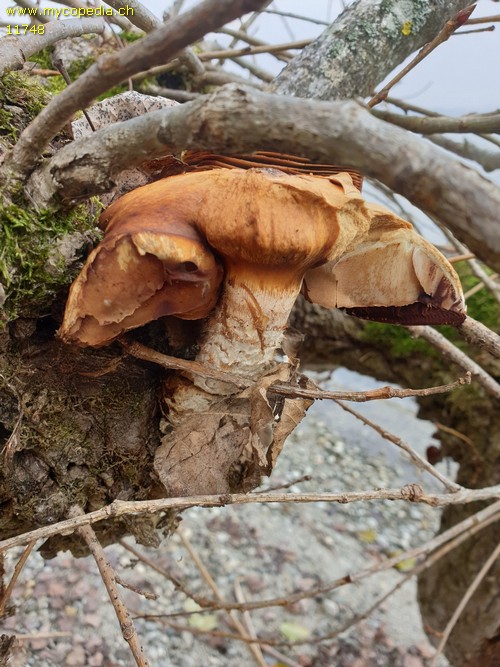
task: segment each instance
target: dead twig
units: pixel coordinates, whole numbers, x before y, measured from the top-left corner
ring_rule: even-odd
[[[372,110],[373,115],[380,119],[411,131],[426,135],[431,135],[435,133],[472,133],[479,134],[500,132],[500,113],[496,113],[472,114],[455,118],[447,116],[426,117],[410,116],[379,110]]]
[[[200,52],[199,57],[201,61],[216,59],[221,60],[250,55],[255,55],[265,53],[270,53],[272,54],[284,51],[288,49],[301,49],[310,44],[313,40],[307,39],[293,42],[289,42],[281,44],[271,45],[249,46],[238,49],[223,49],[215,51]]]
[[[180,579],[160,566],[156,563],[140,552],[134,547],[123,540],[120,540],[121,546],[134,555],[139,560],[170,581],[171,581],[175,588],[183,593],[187,597],[193,600],[198,605],[209,610],[218,609],[218,604],[215,600],[198,595],[190,590]]]
[[[289,384],[281,383],[272,384],[268,389],[268,393],[282,395],[294,398],[311,398],[317,400],[346,400],[358,402],[362,402],[392,398],[404,398],[412,396],[424,396],[447,392],[457,387],[470,383],[470,374],[450,384],[422,389],[401,389],[387,386],[374,390],[360,392],[330,391],[303,388]],[[239,376],[223,371],[217,371],[195,361],[191,361],[165,355],[136,342],[119,341],[127,353],[137,358],[157,364],[167,369],[182,371],[233,384],[237,387],[244,388],[251,386],[252,382]]]
[[[427,569],[457,546],[500,518],[500,503],[495,503],[495,510],[476,522],[464,520],[468,527],[460,532],[450,529],[427,544],[413,549],[353,575],[349,575],[337,580],[327,587],[316,588],[303,594],[299,593],[291,595],[287,598],[283,599],[283,603],[288,605],[306,597],[315,597],[332,591],[342,586],[354,583],[358,583],[368,577],[396,565],[400,562],[418,557],[427,554],[424,560],[410,571],[394,586],[365,611],[353,617],[341,627],[331,632],[303,640],[287,641],[269,638],[253,638],[267,649],[276,646],[292,646],[321,643],[335,638],[369,616],[374,611],[411,578],[419,574]],[[174,629],[190,631],[188,627],[173,622],[162,616],[143,616],[144,618],[161,620]],[[234,634],[201,630],[199,633],[245,641],[251,641]],[[260,608],[254,605],[258,603],[240,603],[238,608],[246,610]],[[441,539],[453,532],[454,536],[448,540]],[[461,524],[452,528],[458,528]],[[399,559],[396,563],[395,558]]]
[[[354,416],[359,420],[380,434],[383,438],[394,444],[408,454],[410,458],[417,467],[429,473],[437,479],[451,492],[456,492],[463,488],[458,484],[449,479],[441,473],[432,465],[422,457],[406,442],[402,439],[386,430],[360,413],[354,410],[340,400],[335,402],[345,411]]]
[[[500,400],[500,385],[479,365],[441,334],[432,328],[427,326],[410,326],[406,327],[414,336],[423,338],[439,350],[449,359],[465,370],[470,372],[480,385],[491,395]]]
[[[493,551],[469,586],[449,621],[444,631],[430,667],[436,667],[437,661],[443,650],[448,640],[450,635],[460,616],[475,592],[486,576],[489,571],[500,556],[500,542]]]
[[[389,386],[382,387],[377,389],[359,392],[346,392],[328,391],[320,389],[310,389],[297,387],[285,384],[273,384],[268,388],[268,393],[283,395],[290,397],[310,398],[317,400],[346,400],[356,402],[365,402],[375,400],[383,400],[393,398],[406,398],[412,396],[426,396],[448,392],[463,385],[470,384],[471,380],[471,375],[468,371],[465,376],[460,378],[454,382],[449,384],[421,389],[401,389]]]
[[[121,629],[123,638],[127,641],[133,656],[138,667],[149,667],[149,663],[143,652],[143,647],[140,645],[133,621],[127,608],[120,596],[116,576],[93,529],[90,525],[81,525],[75,531],[83,538],[96,562],[98,569],[111,601],[118,619]],[[76,506],[71,509],[70,514],[73,518],[77,518],[82,515],[82,509]]]
[[[328,26],[329,24],[328,22],[318,19],[306,16],[288,12],[277,10],[265,9],[260,13],[272,14],[287,18],[291,18],[315,24],[324,26]]]
[[[185,549],[186,549],[203,579],[212,591],[219,602],[224,603],[225,601],[215,582],[196,551],[191,544],[184,531],[180,527],[177,532]],[[253,638],[246,632],[245,628],[237,616],[235,610],[227,611],[229,625],[235,628],[241,637],[251,641]],[[264,659],[260,646],[256,643],[250,643],[249,646],[250,651],[259,667],[268,667]]]
[[[5,588],[0,599],[0,618],[2,618],[5,612],[9,600],[15,585],[23,568],[27,561],[37,541],[34,540],[29,542],[15,566],[12,576],[8,584]]]
[[[263,493],[259,494],[231,494],[196,496],[138,501],[129,501],[115,500],[110,504],[92,512],[71,518],[18,535],[0,542],[0,554],[13,547],[25,544],[32,540],[45,539],[66,531],[72,532],[80,527],[92,524],[102,520],[128,515],[138,515],[156,513],[174,509],[179,510],[197,506],[202,507],[216,507],[228,505],[239,505],[261,503],[295,503],[334,502],[342,504],[372,500],[408,501],[427,504],[435,507],[491,500],[500,498],[500,485],[475,489],[462,489],[454,493],[440,494],[426,494],[418,484],[410,484],[401,488],[387,489],[379,489],[357,492],[294,494]]]
[[[451,544],[450,550],[469,537],[494,522],[498,521],[500,517],[500,501],[471,516],[424,544],[401,553],[354,574],[348,574],[327,584],[304,591],[299,591],[284,597],[260,600],[242,603],[228,603],[205,608],[200,611],[212,611],[216,609],[235,609],[241,611],[248,611],[277,606],[288,606],[301,600],[324,595],[336,589],[352,583],[357,583],[368,577],[393,567],[403,561],[424,556],[436,559],[440,549]],[[162,617],[166,615],[140,614],[141,618],[153,619]]]
[[[236,39],[236,41],[242,41],[252,46],[272,46],[253,36],[251,36],[246,32],[240,30],[236,30],[225,27],[218,30],[217,32],[221,34],[225,34],[230,36]],[[285,52],[277,53],[276,58],[283,61],[288,62],[289,59],[293,57],[293,54],[289,53]]]
[[[452,34],[468,20],[476,5],[472,4],[458,12],[455,17],[447,21],[441,30],[432,41],[427,43],[419,52],[416,57],[383,87],[382,90],[375,94],[368,103],[368,107],[372,107],[379,103],[387,98],[388,93],[394,85],[400,81],[426,57],[441,44],[449,39]],[[411,32],[412,27],[410,24],[407,29]]]

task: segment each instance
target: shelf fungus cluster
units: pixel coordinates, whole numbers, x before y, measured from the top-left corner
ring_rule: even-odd
[[[112,204],[100,218],[106,233],[72,286],[59,336],[66,342],[95,347],[108,344],[127,331],[169,314],[187,320],[204,319],[196,360],[207,367],[239,376],[249,385],[244,390],[232,383],[187,374],[168,379],[163,388],[170,427],[155,455],[155,471],[169,495],[223,493],[252,487],[262,473],[269,474],[285,439],[305,413],[309,403],[301,399],[279,399],[266,391],[271,382],[289,380],[294,368],[275,362],[276,349],[280,348],[291,309],[301,291],[307,300],[331,308],[344,308],[351,314],[379,321],[406,324],[461,323],[466,315],[460,280],[447,260],[406,222],[383,207],[366,202],[360,192],[360,179],[356,174],[286,156],[261,153],[238,158],[195,154],[181,173],[165,177],[126,194]]]

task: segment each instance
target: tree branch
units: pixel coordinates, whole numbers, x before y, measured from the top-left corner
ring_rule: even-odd
[[[21,135],[8,160],[10,169],[18,178],[26,175],[33,169],[47,144],[73,115],[77,110],[87,107],[96,96],[108,90],[138,72],[159,64],[172,57],[187,45],[203,37],[206,33],[216,29],[225,23],[261,6],[265,0],[206,0],[190,11],[181,15],[120,52],[102,56],[72,84],[51,101]]]
[[[476,345],[482,349],[484,349],[492,355],[500,359],[500,336],[481,323],[469,317],[467,317],[463,324],[458,327],[459,333],[471,344]]]
[[[387,98],[389,91],[434,50],[441,44],[448,40],[451,35],[460,27],[461,27],[470,16],[476,5],[470,5],[461,10],[452,18],[447,21],[437,35],[421,49],[415,57],[400,71],[368,102],[368,106],[372,107]],[[402,31],[404,34],[411,30],[412,26],[409,22],[405,22]]]
[[[55,21],[46,24],[44,34],[29,34],[17,37],[6,36],[0,41],[0,76],[7,71],[21,69],[26,61],[34,54],[62,39],[93,33],[102,34],[107,26],[102,18],[95,17],[91,18],[74,19]]]
[[[280,94],[321,99],[343,99],[368,96],[375,88],[393,69],[414,52],[429,42],[438,34],[445,22],[469,4],[469,0],[430,0],[424,3],[417,0],[392,0],[386,3],[379,0],[359,0],[347,8],[310,46],[305,48],[279,75],[271,85],[271,90]]]
[[[106,557],[104,550],[97,537],[93,529],[90,525],[80,525],[76,531],[85,542],[94,558],[103,582],[105,586],[119,622],[123,637],[128,643],[137,666],[140,667],[149,667],[149,663],[145,655],[138,638],[132,618],[127,608],[120,595],[117,582],[117,578],[111,565]],[[82,515],[82,509],[76,506],[70,511],[70,516],[77,517]]]
[[[410,326],[406,327],[414,336],[423,338],[433,345],[446,355],[446,357],[458,365],[463,369],[471,372],[473,376],[489,394],[500,400],[500,386],[491,375],[489,375],[486,371],[441,334],[434,329],[428,326]]]
[[[140,501],[127,501],[115,500],[110,504],[87,514],[78,516],[7,539],[0,542],[0,554],[13,547],[28,543],[32,540],[45,539],[67,531],[72,532],[83,526],[89,525],[107,519],[130,515],[138,515],[185,509],[192,507],[213,507],[242,504],[336,502],[342,504],[371,500],[408,501],[427,504],[434,507],[471,503],[479,501],[500,500],[500,485],[478,489],[464,489],[454,493],[438,494],[426,494],[418,484],[410,484],[404,487],[395,489],[378,489],[370,491],[334,493],[319,493],[303,494],[287,493],[235,494],[192,496]]]
[[[500,168],[500,151],[490,151],[482,148],[466,138],[461,141],[457,141],[440,134],[434,134],[429,136],[430,141],[443,148],[458,155],[463,158],[477,162],[485,171],[490,172]]]
[[[162,21],[153,14],[141,3],[136,0],[107,0],[107,4],[116,9],[124,8],[128,10],[133,10],[130,14],[132,23],[137,27],[147,33],[159,28],[163,25]],[[177,55],[182,64],[186,66],[189,71],[196,75],[202,74],[205,70],[203,65],[199,59],[188,47],[180,51]]]
[[[472,114],[456,118],[444,116],[426,117],[422,117],[403,115],[377,109],[371,111],[376,117],[411,131],[423,134],[446,133],[500,133],[500,112],[480,114]]]
[[[260,149],[305,156],[315,161],[348,165],[380,181],[438,219],[487,264],[500,271],[500,223],[497,213],[500,208],[500,189],[476,172],[452,159],[430,143],[376,118],[366,109],[354,102],[328,103],[267,94],[247,87],[228,85],[210,95],[174,108],[149,114],[102,130],[91,137],[63,148],[49,161],[32,180],[29,193],[41,207],[53,202],[57,194],[66,199],[86,197],[109,189],[112,185],[109,176],[149,158],[187,149],[210,150],[223,153],[249,152]]]

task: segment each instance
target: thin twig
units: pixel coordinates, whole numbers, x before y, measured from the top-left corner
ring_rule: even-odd
[[[82,525],[75,530],[84,540],[96,562],[100,574],[107,591],[121,627],[122,635],[129,645],[133,656],[138,667],[149,667],[149,663],[143,652],[143,647],[140,645],[133,621],[127,608],[120,596],[116,576],[93,529],[90,525]],[[81,507],[75,506],[69,511],[73,518],[79,518],[82,514]]]
[[[407,442],[383,428],[360,413],[354,410],[340,400],[335,402],[345,411],[351,414],[381,435],[381,437],[391,442],[407,453],[415,465],[419,468],[426,471],[437,479],[451,492],[460,491],[463,487],[449,479],[441,473],[431,464],[417,453]]]
[[[329,391],[318,389],[309,389],[297,387],[285,384],[276,383],[269,386],[268,393],[283,395],[290,397],[310,398],[317,400],[346,400],[356,402],[365,402],[375,400],[383,400],[393,398],[406,398],[412,396],[425,396],[446,393],[463,385],[470,384],[471,380],[471,373],[467,371],[465,376],[460,378],[453,383],[422,389],[403,389],[387,386],[376,389],[359,392],[346,392]]]
[[[392,568],[403,561],[436,553],[443,545],[454,544],[456,539],[463,535],[465,540],[479,530],[500,519],[500,501],[469,517],[422,545],[398,554],[354,574],[348,574],[324,585],[303,591],[299,591],[283,597],[259,600],[242,604],[236,603],[207,607],[206,612],[221,608],[228,609],[236,609],[240,611],[259,609],[278,606],[288,606],[301,600],[322,596],[334,590],[352,583],[357,583],[371,576]],[[166,616],[164,615],[140,614],[141,618],[153,619]]]
[[[300,665],[294,661],[292,661],[272,647],[268,646],[263,646],[263,650],[279,662],[279,664],[285,665],[288,667],[300,667]],[[247,610],[242,612],[243,619],[249,636],[258,642],[259,640],[249,611]],[[244,595],[239,579],[236,577],[234,584],[235,596],[238,603],[244,605],[246,601]]]
[[[491,395],[500,400],[500,386],[491,375],[490,375],[481,367],[440,333],[429,326],[410,326],[406,327],[414,336],[423,338],[443,353],[449,359],[458,365],[463,369],[470,372],[480,385]]]
[[[329,24],[328,22],[318,19],[306,16],[288,12],[277,10],[265,9],[260,13],[265,13],[277,15],[283,17],[291,18],[324,26],[328,26]]]
[[[255,55],[265,53],[275,53],[284,51],[288,49],[301,49],[310,44],[312,42],[311,38],[302,40],[273,45],[249,46],[238,49],[223,49],[215,51],[208,51],[200,53],[199,57],[201,61],[216,59],[221,60],[250,55]]]
[[[401,488],[383,489],[355,492],[297,494],[293,493],[280,494],[276,493],[256,494],[231,494],[194,496],[138,501],[127,501],[117,500],[97,510],[24,533],[0,542],[0,554],[13,547],[25,544],[32,540],[46,539],[64,531],[73,531],[80,527],[92,524],[106,519],[132,515],[141,515],[183,509],[190,507],[218,507],[222,506],[269,503],[307,503],[326,502],[343,504],[373,500],[409,501],[439,507],[491,500],[500,498],[500,485],[475,489],[464,489],[454,493],[440,494],[426,494],[420,485],[410,484]]]
[[[473,4],[459,11],[456,16],[446,22],[444,26],[435,38],[425,45],[419,52],[416,57],[383,87],[368,103],[368,107],[372,107],[386,99],[389,91],[397,83],[409,72],[442,43],[448,40],[451,35],[468,20],[476,5]]]
[[[272,384],[268,389],[268,393],[282,395],[295,398],[311,398],[317,400],[346,400],[360,402],[393,398],[404,398],[412,396],[424,396],[448,392],[462,385],[470,383],[470,374],[450,384],[422,389],[401,389],[388,386],[372,390],[359,392],[337,391],[327,391],[319,389],[308,389],[283,383]],[[127,353],[137,358],[157,364],[164,368],[183,371],[233,384],[238,387],[245,388],[251,386],[253,382],[240,376],[223,371],[214,370],[198,362],[181,359],[162,354],[137,342],[119,341]]]
[[[412,111],[430,117],[438,117],[442,116],[438,112],[412,104],[402,100],[391,97],[387,97],[386,102],[400,108],[405,111]],[[493,135],[483,134],[479,134],[478,136],[487,141],[494,144],[496,146],[500,147],[500,140]]]
[[[486,171],[490,172],[500,168],[500,151],[490,151],[477,145],[477,143],[470,141],[465,137],[459,141],[451,139],[443,134],[431,134],[428,138],[434,144],[459,156],[477,163]]]
[[[410,578],[427,569],[452,549],[456,548],[461,543],[500,518],[500,503],[495,503],[495,510],[477,521],[470,521],[471,517],[438,536],[423,546],[415,548],[381,563],[361,571],[353,575],[348,575],[337,580],[328,586],[318,588],[299,594],[293,594],[283,600],[289,605],[301,599],[322,596],[335,589],[349,584],[358,583],[366,578],[392,567],[403,561],[431,553],[425,560],[414,568],[387,593],[365,612],[350,619],[346,624],[332,632],[304,640],[286,641],[267,638],[246,639],[231,633],[227,633],[201,630],[199,633],[244,641],[258,641],[264,648],[278,646],[293,646],[320,643],[334,638],[362,620],[371,613]],[[173,622],[164,616],[156,615],[141,615],[142,618],[161,620],[172,628],[189,631],[188,627]],[[240,603],[238,607],[246,610],[258,608],[253,603]],[[462,528],[466,522],[467,526],[464,530],[454,531],[455,528]]]
[[[212,591],[219,602],[224,603],[225,601],[213,578],[211,576],[208,570],[182,529],[178,528],[177,532],[185,549],[187,550],[195,565],[203,579]],[[249,636],[240,620],[237,616],[235,611],[227,611],[227,613],[230,625],[235,628],[240,635],[246,639],[253,639]],[[260,667],[267,667],[266,663],[263,656],[260,648],[257,644],[251,643],[249,648],[255,660]]]
[[[225,27],[216,31],[219,33],[228,35],[253,46],[271,46],[263,41],[252,36],[245,32],[240,30],[236,30]],[[287,62],[289,58],[293,57],[293,54],[285,52],[281,53],[277,53],[276,56],[277,59]]]
[[[145,591],[129,583],[122,579],[119,575],[115,573],[116,583],[125,588],[148,600],[153,600],[155,601],[159,599],[159,595],[149,592],[150,591]]]
[[[471,18],[467,20],[466,24],[469,25],[479,24],[483,23],[500,22],[500,15],[491,15],[493,16],[488,16],[475,18]]]
[[[500,113],[471,114],[458,117],[441,116],[429,117],[424,117],[403,115],[381,110],[372,110],[373,115],[385,121],[396,125],[405,129],[427,135],[431,135],[435,133],[473,133],[477,134],[486,133],[500,133]]]
[[[448,640],[450,635],[460,616],[477,589],[484,579],[488,572],[500,556],[500,542],[493,551],[469,586],[449,621],[444,631],[430,667],[436,667],[438,657],[442,652]]]
[[[54,66],[57,68],[64,80],[67,85],[71,85],[72,82],[66,69],[61,59],[54,59],[53,62]],[[92,131],[95,133],[96,129],[89,115],[85,109],[82,109],[83,114],[85,117]]]
[[[462,30],[458,32],[453,33],[453,36],[458,36],[470,34],[474,34],[488,32],[494,32],[496,27],[492,25],[487,27],[476,29],[466,30]]]
[[[29,542],[15,566],[13,574],[0,599],[0,618],[2,618],[5,612],[9,600],[15,585],[23,568],[27,561],[37,541],[34,540]]]

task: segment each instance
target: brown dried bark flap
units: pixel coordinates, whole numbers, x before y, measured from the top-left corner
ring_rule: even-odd
[[[344,172],[349,173],[356,188],[361,192],[363,179],[360,172],[348,166],[331,164],[317,164],[306,158],[298,156],[265,151],[258,151],[248,154],[220,155],[205,151],[184,151],[180,158],[169,156],[149,161],[144,164],[144,168],[156,179],[196,170],[206,170],[218,168],[239,168],[243,169],[258,168],[274,168],[288,174],[307,174],[327,177]]]

